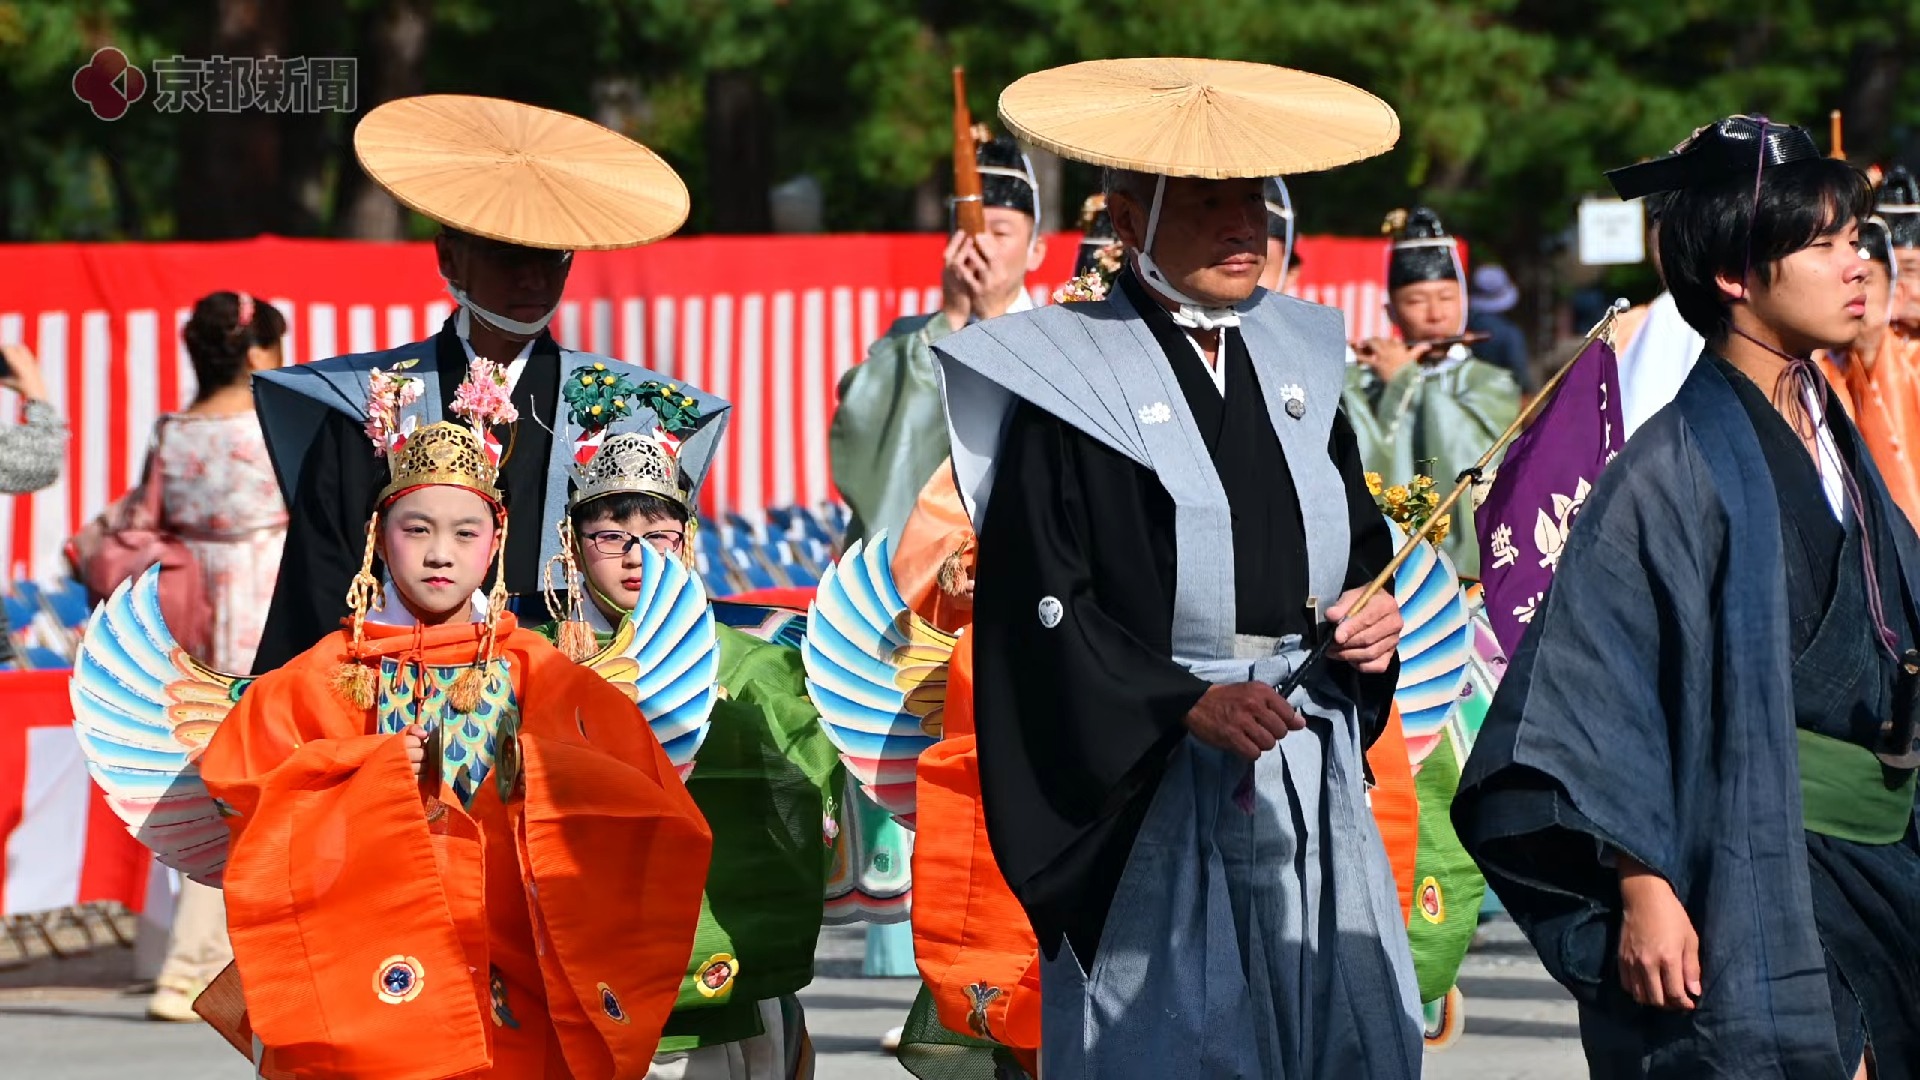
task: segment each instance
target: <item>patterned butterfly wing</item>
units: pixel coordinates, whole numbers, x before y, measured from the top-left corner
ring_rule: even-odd
[[[1401,666],[1394,700],[1401,714],[1411,759],[1417,768],[1446,729],[1448,719],[1463,691],[1474,652],[1473,633],[1458,577],[1444,553],[1428,543],[1419,544],[1395,574],[1394,592],[1401,609],[1404,625],[1399,650]],[[1404,543],[1404,535],[1395,524],[1396,538]]]
[[[890,571],[890,545],[884,532],[853,546],[822,578],[809,613],[803,653],[810,695],[821,714],[824,729],[868,798],[912,826],[917,763],[920,752],[941,738],[947,663],[957,639],[912,614],[898,591]]]
[[[706,737],[718,691],[718,645],[712,608],[700,579],[676,559],[668,559],[644,544],[638,547],[642,554],[642,588],[634,609],[624,618],[609,645],[586,664],[632,698],[683,779],[692,771],[697,751]]]
[[[1476,583],[1463,587],[1462,595],[1469,614],[1473,635],[1473,655],[1469,666],[1467,684],[1453,722],[1457,757],[1463,762],[1475,742],[1489,707],[1508,667],[1508,659],[1496,636],[1484,606],[1484,594],[1480,585]]]
[[[157,566],[122,584],[94,615],[77,652],[70,692],[76,732],[93,779],[130,832],[168,866],[201,883],[218,887],[226,860],[229,834],[221,813],[201,780],[197,763],[209,740],[252,680],[213,671],[193,659],[178,644],[161,615]]]

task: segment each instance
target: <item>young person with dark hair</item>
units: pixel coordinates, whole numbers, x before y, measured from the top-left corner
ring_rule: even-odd
[[[1913,304],[1913,286],[1901,271],[1901,262],[1913,264],[1920,251],[1920,185],[1902,168],[1895,168],[1877,194],[1875,214],[1862,226],[1862,249],[1868,256],[1868,310],[1859,339],[1848,349],[1825,351],[1820,358],[1821,368],[1846,405],[1894,499],[1912,521],[1920,514],[1920,450],[1913,442],[1920,437],[1920,338],[1914,337],[1914,321],[1901,313]]]
[[[428,1078],[631,1077],[641,1075],[658,1045],[693,938],[712,835],[635,702],[517,624],[500,574],[510,532],[498,455],[487,435],[514,412],[503,373],[476,361],[454,395],[453,421],[431,421],[440,404],[408,369],[373,370],[363,409],[372,458],[383,476],[349,593],[346,625],[246,689],[199,757],[200,774],[232,834],[222,879],[257,1070],[261,1076]]]
[[[813,1059],[796,993],[811,981],[832,852],[834,802],[844,779],[837,752],[821,728],[798,649],[715,623],[711,675],[719,687],[705,734],[687,759],[672,757],[715,838],[699,921],[659,1048],[646,1075],[651,1080],[756,1080],[811,1075]],[[699,415],[669,388],[624,384],[615,379],[593,399],[645,404],[616,421],[604,410],[596,417],[583,397],[568,418],[578,433],[566,523],[569,594],[576,600],[567,620],[537,629],[574,658],[599,669],[601,652],[632,627],[657,625],[660,606],[674,604],[672,580],[647,581],[665,565],[652,555],[689,564],[701,470],[684,465],[677,437],[699,423]],[[648,640],[638,650],[653,659],[667,652]],[[672,691],[684,698],[691,678],[681,678]],[[641,712],[655,719],[649,700],[640,699]],[[675,739],[668,741],[670,756],[682,752]]]
[[[1453,812],[1461,837],[1552,973],[1580,999],[1582,1039],[1595,1077],[1915,1077],[1920,1050],[1920,844],[1915,831],[1916,704],[1920,704],[1920,630],[1914,619],[1920,543],[1811,356],[1853,344],[1868,313],[1867,266],[1859,241],[1872,196],[1861,173],[1819,153],[1806,130],[1738,115],[1705,127],[1668,157],[1609,174],[1623,199],[1669,193],[1660,228],[1661,265],[1676,306],[1708,345],[1675,399],[1642,427],[1588,496],[1548,592],[1502,684],[1463,777]]]

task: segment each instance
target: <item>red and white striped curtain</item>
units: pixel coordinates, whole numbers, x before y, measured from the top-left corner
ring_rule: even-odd
[[[225,243],[0,245],[0,343],[25,342],[40,358],[53,402],[73,425],[68,468],[55,486],[30,496],[0,499],[0,548],[10,579],[50,580],[64,574],[61,546],[85,521],[136,482],[153,422],[192,400],[195,380],[178,332],[198,296],[235,289],[272,302],[289,319],[288,362],[394,347],[435,333],[450,311],[430,244],[264,239]],[[706,511],[756,514],[767,506],[814,504],[833,498],[826,441],[839,379],[896,318],[936,307],[943,238],[931,234],[680,238],[632,251],[579,254],[553,332],[563,344],[634,362],[732,400],[733,423],[704,492]],[[1381,310],[1384,240],[1305,237],[1303,296],[1345,308],[1353,337],[1386,332]],[[1030,285],[1041,302],[1070,274],[1078,237],[1062,233]]]
[[[88,775],[84,755],[73,731],[66,671],[0,673],[0,689],[8,705],[0,715],[0,901],[0,917],[52,910],[95,901],[118,901],[138,911],[147,903],[153,859],[109,809]]]

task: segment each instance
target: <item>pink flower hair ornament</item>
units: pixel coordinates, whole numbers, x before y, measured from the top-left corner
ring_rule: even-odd
[[[369,372],[369,384],[364,431],[374,445],[376,457],[383,457],[404,445],[408,426],[403,426],[401,414],[406,407],[419,399],[425,386],[420,378],[399,373],[414,366],[417,361],[409,360],[384,371],[376,370]]]
[[[497,425],[517,422],[519,415],[510,398],[511,391],[505,369],[485,359],[475,359],[470,365],[466,378],[457,389],[449,411],[465,418],[477,429],[482,431]]]

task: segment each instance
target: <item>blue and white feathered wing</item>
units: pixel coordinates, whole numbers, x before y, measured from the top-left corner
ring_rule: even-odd
[[[1440,731],[1462,693],[1473,652],[1472,631],[1458,576],[1444,553],[1428,542],[1418,545],[1394,575],[1394,592],[1404,623],[1399,649],[1400,669],[1395,698],[1409,741],[1427,738]],[[1396,542],[1404,542],[1404,534],[1394,525]]]
[[[586,664],[632,698],[683,779],[691,770],[698,750],[706,736],[718,691],[718,645],[712,608],[700,579],[679,560],[665,557],[642,543],[642,588],[635,608],[621,622],[608,646]]]
[[[96,612],[77,651],[70,691],[75,730],[88,762],[90,775],[133,835],[156,853],[162,863],[204,884],[218,887],[226,860],[229,836],[226,824],[199,775],[198,758],[251,679],[213,671],[193,659],[177,643],[162,617],[159,599],[159,570],[157,566],[122,584]]]
[[[810,695],[821,714],[823,727],[862,789],[874,802],[909,824],[913,822],[917,760],[921,752],[941,738],[948,662],[957,639],[911,613],[898,591],[890,570],[890,545],[884,531],[850,548],[823,576],[810,609],[803,653]]]

